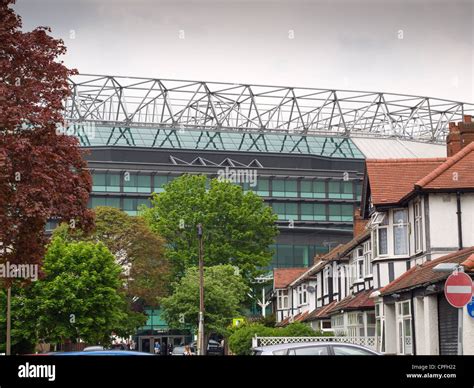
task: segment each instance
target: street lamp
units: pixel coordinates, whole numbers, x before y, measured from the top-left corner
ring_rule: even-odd
[[[199,223],[197,226],[197,232],[199,243],[199,280],[200,302],[199,313],[198,336],[198,355],[205,355],[204,338],[204,278],[203,247],[203,231],[202,224]]]

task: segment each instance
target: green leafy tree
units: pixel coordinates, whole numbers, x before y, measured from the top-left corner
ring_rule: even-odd
[[[227,264],[204,268],[204,295],[205,311],[204,318],[206,334],[217,333],[226,335],[228,327],[234,318],[240,315],[239,308],[248,291],[248,287],[240,275],[236,273],[235,268]],[[174,286],[174,291],[172,295],[162,300],[162,304],[165,319],[171,327],[180,328],[190,328],[196,330],[198,326],[199,306],[199,274],[196,267],[191,267],[186,270],[185,274]]]
[[[136,327],[144,323],[145,315],[129,311],[124,296],[120,291],[122,286],[121,273],[122,269],[115,261],[114,257],[103,243],[79,242],[68,243],[59,237],[55,237],[48,248],[44,263],[44,278],[32,284],[26,296],[21,301],[24,310],[22,322],[33,324],[32,331],[36,333],[37,338],[53,343],[58,343],[68,339],[80,338],[88,343],[108,344],[112,332],[119,334],[130,333]]]
[[[158,305],[161,298],[170,292],[170,265],[164,254],[164,240],[157,233],[153,232],[143,218],[130,216],[122,210],[110,207],[98,207],[94,209],[95,215],[95,226],[91,233],[85,234],[77,229],[70,229],[67,224],[63,224],[56,228],[53,235],[60,236],[68,241],[84,241],[101,242],[109,249],[123,269],[125,291],[130,298],[139,297],[147,305],[154,306]]]
[[[247,282],[259,273],[258,268],[267,266],[271,260],[272,254],[269,248],[278,232],[275,222],[277,218],[270,207],[265,205],[262,199],[253,192],[244,193],[241,187],[231,183],[214,179],[208,182],[206,176],[184,175],[167,184],[164,192],[152,195],[152,208],[142,208],[143,215],[153,229],[166,239],[168,246],[166,253],[171,262],[175,276],[182,277],[187,267],[198,265],[198,249],[197,226],[200,222],[203,227],[204,261],[206,266],[230,264],[238,267],[242,275]]]

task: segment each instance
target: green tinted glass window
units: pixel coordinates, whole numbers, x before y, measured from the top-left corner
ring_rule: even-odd
[[[258,195],[263,196],[269,196],[269,179],[267,178],[257,178],[257,184],[256,189],[254,188],[255,191]]]

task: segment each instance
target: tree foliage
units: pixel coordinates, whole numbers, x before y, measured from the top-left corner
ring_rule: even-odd
[[[66,243],[61,237],[55,237],[48,248],[43,267],[44,277],[23,289],[19,289],[17,294],[13,296],[14,313],[12,337],[17,337],[16,342],[26,339],[43,341],[53,343],[61,343],[67,339],[72,340],[80,339],[91,344],[108,344],[112,333],[121,335],[133,333],[137,326],[142,325],[146,319],[144,315],[130,311],[122,291],[121,267],[115,262],[114,257],[103,243],[79,242]]]
[[[204,318],[206,333],[213,333],[226,334],[229,325],[235,317],[240,315],[239,308],[249,289],[240,275],[236,273],[235,268],[229,265],[218,265],[211,267],[205,267],[204,272],[204,295],[205,311]],[[199,307],[199,275],[197,267],[190,267],[186,271],[184,276],[174,284],[174,291],[172,295],[163,299],[162,304],[165,319],[171,327],[196,329],[198,325]]]
[[[76,138],[57,134],[57,125],[62,123],[63,100],[70,94],[66,78],[74,73],[57,60],[66,50],[63,41],[50,37],[48,28],[39,27],[30,32],[21,32],[21,20],[11,8],[15,0],[0,0],[0,217],[0,242],[8,248],[2,255],[1,260],[13,263],[39,263],[44,256],[45,238],[44,230],[47,220],[54,217],[87,229],[93,224],[92,213],[86,208],[91,186],[91,179]]]
[[[151,230],[143,218],[131,216],[121,210],[110,207],[98,207],[94,209],[95,215],[95,226],[91,233],[86,234],[79,230],[69,228],[67,224],[63,224],[54,231],[53,235],[61,237],[69,241],[85,241],[102,242],[116,258],[116,262],[122,266],[125,283],[124,284],[127,295],[131,297],[139,297],[146,305],[155,306],[159,304],[160,299],[170,291],[170,265],[164,254],[164,240]]]
[[[198,249],[197,226],[200,222],[203,226],[204,264],[208,266],[230,264],[238,267],[242,275],[247,282],[259,273],[258,268],[267,266],[271,260],[272,254],[269,248],[278,232],[275,223],[276,218],[270,207],[266,206],[261,198],[252,192],[243,193],[242,188],[229,182],[213,179],[209,182],[205,176],[184,175],[167,184],[163,193],[153,195],[151,209],[143,209],[143,215],[153,229],[166,239],[169,245],[166,253],[172,264],[175,277],[182,277],[187,267],[198,265]]]

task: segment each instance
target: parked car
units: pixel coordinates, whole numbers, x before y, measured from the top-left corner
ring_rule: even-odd
[[[296,355],[317,356],[350,355],[354,356],[377,355],[381,354],[364,346],[338,342],[308,342],[304,343],[291,343],[267,346],[257,347],[252,349],[252,355],[282,355],[287,356]]]
[[[59,356],[153,356],[153,354],[149,353],[135,351],[125,350],[116,350],[110,349],[108,350],[96,350],[80,351],[62,352],[58,352],[48,353],[44,355]]]
[[[224,354],[224,350],[217,341],[210,339],[208,343],[207,351],[207,355],[222,355]],[[190,346],[193,352],[196,352],[197,348],[197,342],[195,341],[190,344]]]
[[[175,346],[172,351],[171,354],[173,356],[180,356],[184,355],[185,347],[186,346]],[[195,349],[191,347],[190,346],[192,355],[195,355]]]

